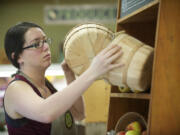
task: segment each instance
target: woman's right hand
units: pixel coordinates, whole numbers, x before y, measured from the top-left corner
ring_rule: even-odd
[[[122,56],[122,51],[120,46],[116,45],[110,45],[104,49],[95,57],[94,58],[89,68],[88,69],[96,80],[99,76],[100,76],[115,68],[122,67],[124,64],[122,62],[118,63],[114,63],[114,61],[118,59],[118,58]]]

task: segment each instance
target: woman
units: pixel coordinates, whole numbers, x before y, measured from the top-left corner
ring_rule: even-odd
[[[4,99],[4,106],[6,117],[7,124],[9,135],[50,135],[51,129],[51,122],[68,111],[75,102],[99,76],[109,71],[114,68],[121,67],[123,63],[113,64],[113,61],[120,57],[122,53],[119,47],[115,45],[111,45],[99,53],[93,60],[91,65],[85,72],[69,85],[61,92],[57,92],[53,87],[45,78],[45,73],[46,69],[50,66],[51,62],[51,55],[49,47],[50,41],[46,36],[41,27],[32,23],[24,22],[11,27],[7,32],[5,38],[5,49],[7,56],[14,66],[17,67],[19,72],[15,75],[15,79],[9,85],[6,91]],[[67,118],[71,117],[71,113],[67,113]],[[70,126],[69,123],[66,125]]]

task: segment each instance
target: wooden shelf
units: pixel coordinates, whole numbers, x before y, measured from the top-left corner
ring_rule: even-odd
[[[160,0],[156,0],[146,5],[139,9],[124,17],[120,18],[118,18],[117,23],[118,24],[130,23],[135,22],[145,22],[153,20],[156,18],[157,18],[158,7],[159,1]]]
[[[109,109],[108,116],[107,131],[114,130],[118,119],[126,113],[131,112],[136,112],[140,114],[144,117],[147,122],[147,135],[157,135],[161,134],[166,135],[172,134],[173,135],[180,135],[180,131],[178,126],[175,126],[180,124],[180,107],[177,105],[180,101],[180,93],[179,89],[180,85],[180,76],[179,67],[180,63],[179,59],[180,55],[178,52],[180,49],[180,42],[179,37],[180,33],[179,26],[180,1],[162,0],[155,0],[152,2],[121,18],[120,16],[122,0],[118,0],[117,16],[116,27],[116,32],[124,30],[130,35],[151,46],[154,47],[154,55],[151,87],[147,93],[119,93],[118,87],[112,86],[111,89]],[[170,120],[171,124],[168,124]]]
[[[145,99],[149,100],[150,98],[150,94],[148,93],[111,93],[111,95],[109,96],[113,97],[117,98],[115,97],[120,98],[118,97],[123,98],[127,98],[140,99]]]

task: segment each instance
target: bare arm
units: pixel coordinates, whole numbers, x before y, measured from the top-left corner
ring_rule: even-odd
[[[83,96],[80,96],[78,99],[73,105],[70,109],[70,110],[72,114],[76,121],[77,120],[81,120],[85,118],[85,109],[84,100]],[[64,72],[67,84],[69,84],[75,80],[76,79],[74,74],[73,72],[65,62],[66,61],[64,61],[61,66],[62,66],[62,68]]]
[[[93,82],[95,80],[101,75],[105,73],[114,68],[120,67],[124,64],[121,63],[115,64],[112,62],[117,59],[122,53],[119,47],[117,46],[109,46],[98,54],[93,60],[90,66],[83,74],[70,84],[62,91],[61,92],[57,92],[54,94],[45,99],[44,99],[40,97],[33,91],[31,87],[24,82],[20,81],[17,82],[9,86],[9,87],[6,94],[7,98],[6,97],[5,102],[9,100],[10,103],[11,101],[11,107],[18,113],[25,117],[38,121],[48,123],[52,121],[65,112],[69,109],[87,89]]]

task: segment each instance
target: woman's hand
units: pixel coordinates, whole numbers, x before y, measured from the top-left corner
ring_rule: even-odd
[[[124,64],[120,62],[121,63],[114,63],[114,61],[118,59],[122,54],[122,51],[120,46],[116,45],[109,45],[108,47],[104,49],[95,57],[94,58],[88,70],[89,70],[94,77],[97,78],[102,75],[115,68],[122,67]]]
[[[69,84],[73,81],[75,80],[75,74],[74,73],[69,67],[65,61],[63,61],[61,65],[62,69],[63,69],[66,80],[67,84]]]

